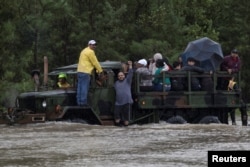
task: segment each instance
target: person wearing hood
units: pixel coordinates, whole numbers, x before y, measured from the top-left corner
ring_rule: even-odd
[[[153,84],[153,89],[156,91],[164,91],[162,90],[169,91],[171,89],[171,85],[170,78],[168,77],[164,77],[161,75],[164,71],[165,73],[165,64],[163,59],[158,59],[156,62],[156,66],[157,68],[154,75],[155,76],[152,82]]]
[[[149,71],[150,71],[152,75],[154,75],[157,69],[156,65],[156,61],[160,59],[163,59],[163,57],[161,53],[156,53],[155,55],[154,53],[153,59],[148,60],[150,61],[149,67]],[[164,69],[163,67],[164,71],[168,71],[169,70],[169,66],[165,63],[164,64]]]

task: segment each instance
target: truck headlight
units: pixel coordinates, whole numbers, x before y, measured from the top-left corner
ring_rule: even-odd
[[[47,102],[44,100],[42,103],[42,107],[45,108],[47,107]]]

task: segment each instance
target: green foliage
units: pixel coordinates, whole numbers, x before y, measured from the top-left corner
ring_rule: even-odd
[[[134,61],[137,61],[138,59],[145,58],[152,58],[154,54],[158,52],[164,54],[162,55],[167,56],[168,52],[166,49],[168,45],[167,41],[161,41],[153,39],[148,39],[146,40],[142,40],[141,42],[137,42],[133,41],[130,47],[130,52],[131,56],[130,59]]]
[[[225,55],[228,54],[232,48],[237,47],[240,51],[240,55],[243,60],[243,85],[246,93],[250,91],[250,86],[244,84],[249,82],[249,69],[245,62],[250,61],[248,54],[250,47],[249,43],[250,27],[250,16],[248,15],[250,8],[250,2],[246,0],[226,0],[222,1],[218,0],[145,0],[129,0],[123,1],[119,0],[61,0],[57,1],[51,0],[27,0],[23,1],[17,0],[2,0],[0,3],[0,35],[1,39],[0,44],[0,82],[1,92],[0,101],[3,102],[7,94],[1,93],[11,89],[10,85],[19,92],[28,90],[30,87],[30,73],[32,69],[39,69],[43,72],[43,57],[47,55],[49,62],[49,69],[60,66],[77,63],[80,51],[87,45],[88,40],[95,39],[98,43],[96,53],[100,61],[109,60],[115,60],[126,61],[130,59],[135,61],[141,58],[151,58],[155,52],[160,52],[172,62],[183,52],[189,41],[206,36],[221,43]]]

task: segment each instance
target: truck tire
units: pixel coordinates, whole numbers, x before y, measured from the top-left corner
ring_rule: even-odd
[[[72,119],[71,122],[75,123],[88,124],[89,124],[87,121],[87,120],[75,118],[76,119]]]
[[[204,124],[217,123],[221,123],[219,119],[217,118],[219,117],[213,116],[206,116],[202,118],[199,122],[200,124]]]
[[[166,120],[167,123],[174,124],[184,124],[188,122],[181,116],[177,116],[179,115],[175,116],[174,116]]]

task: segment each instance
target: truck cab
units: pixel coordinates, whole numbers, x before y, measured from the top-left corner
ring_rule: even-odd
[[[16,99],[16,106],[1,116],[0,123],[17,123],[21,124],[28,123],[35,123],[49,121],[62,121],[81,122],[85,122],[89,124],[95,124],[104,125],[113,124],[113,110],[115,98],[115,92],[113,87],[115,79],[115,73],[121,70],[121,62],[113,61],[100,62],[102,67],[105,72],[105,78],[101,82],[94,70],[91,76],[91,81],[89,90],[88,95],[88,100],[89,106],[87,107],[77,106],[76,101],[77,75],[77,64],[61,67],[55,69],[48,74],[50,79],[50,84],[45,87],[40,87],[38,91],[29,92],[25,92],[18,95]],[[57,78],[60,73],[63,73],[67,75],[67,79],[71,86],[67,88],[59,88],[55,85],[58,81]]]

